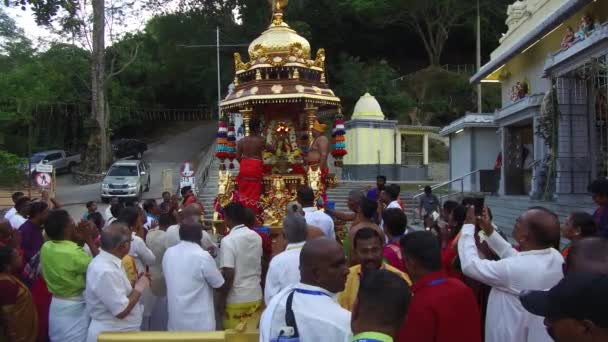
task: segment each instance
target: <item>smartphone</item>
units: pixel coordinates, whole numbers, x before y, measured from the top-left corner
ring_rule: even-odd
[[[483,214],[483,210],[485,206],[485,198],[483,197],[473,198],[473,204],[475,207],[475,215],[478,216],[482,216]]]

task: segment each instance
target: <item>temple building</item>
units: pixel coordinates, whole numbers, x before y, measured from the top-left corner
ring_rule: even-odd
[[[507,31],[500,40],[500,45],[491,55],[491,59],[471,79],[471,83],[486,82],[501,83],[503,106],[490,116],[492,122],[490,126],[486,117],[478,126],[487,128],[494,126],[495,135],[486,135],[473,143],[485,145],[496,144],[501,154],[499,195],[523,195],[539,199],[560,198],[587,193],[587,186],[594,179],[608,176],[608,58],[608,2],[588,0],[519,0],[508,6]],[[451,178],[464,176],[456,172],[456,160],[452,157]],[[443,129],[446,136],[456,133],[450,129],[455,123]],[[468,129],[476,127],[475,122],[469,122]],[[491,162],[482,168],[492,168]]]
[[[367,180],[374,179],[378,175],[385,175],[390,180],[412,181],[445,180],[447,175],[437,173],[433,174],[430,159],[429,142],[432,138],[447,146],[447,139],[443,139],[438,136],[439,127],[401,125],[395,120],[387,120],[377,99],[367,92],[358,101],[355,106],[350,121],[345,122],[346,132],[346,139],[349,143],[349,154],[344,157],[344,164],[342,172],[342,179],[353,180]]]

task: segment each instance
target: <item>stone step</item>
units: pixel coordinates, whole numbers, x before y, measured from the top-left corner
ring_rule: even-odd
[[[572,212],[581,211],[592,213],[596,207],[588,196],[581,196],[578,199],[572,198],[565,201],[551,202],[534,200],[521,196],[503,196],[499,197],[489,196],[486,199],[486,205],[491,208],[493,214],[494,222],[507,236],[511,236],[517,218],[530,207],[541,206],[553,211],[558,215],[562,224]]]

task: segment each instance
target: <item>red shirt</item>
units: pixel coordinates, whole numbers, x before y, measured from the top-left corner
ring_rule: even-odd
[[[482,342],[482,336],[481,319],[479,309],[472,290],[461,281],[447,276],[445,272],[442,271],[430,274],[415,282],[411,288],[413,295],[406,319],[400,330],[398,341],[405,342]]]

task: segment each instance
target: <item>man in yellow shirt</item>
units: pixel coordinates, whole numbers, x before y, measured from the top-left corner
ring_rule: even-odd
[[[372,228],[361,228],[355,235],[353,241],[353,251],[361,264],[351,267],[345,286],[345,290],[338,294],[338,303],[345,309],[352,311],[356,300],[359,289],[360,279],[367,270],[372,270],[385,269],[398,275],[406,281],[408,285],[411,285],[411,281],[408,275],[389,265],[383,263],[383,239],[377,231]]]

